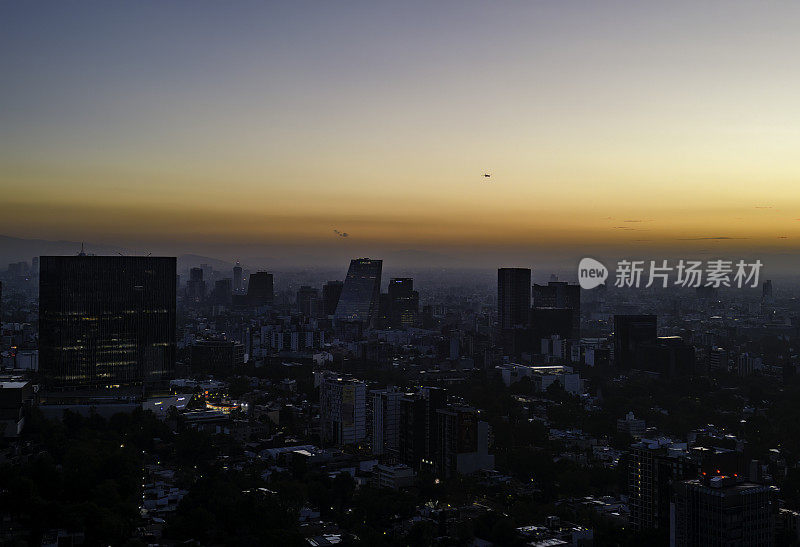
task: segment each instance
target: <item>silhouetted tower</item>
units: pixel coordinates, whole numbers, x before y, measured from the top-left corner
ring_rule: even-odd
[[[637,366],[636,361],[637,351],[642,344],[655,341],[657,337],[657,317],[653,315],[614,315],[614,338],[615,360],[617,370],[628,370]]]
[[[296,298],[298,311],[303,315],[307,317],[314,317],[318,315],[319,305],[319,293],[317,289],[309,286],[302,286],[298,289]]]
[[[335,314],[337,320],[343,321],[360,322],[364,324],[371,324],[378,307],[382,266],[382,261],[365,258],[351,260],[351,261]]]
[[[329,281],[323,286],[322,299],[323,297],[324,314],[327,316],[334,315],[342,292],[343,285],[343,281]]]
[[[189,281],[187,283],[186,295],[188,299],[194,302],[200,302],[205,298],[206,288],[204,277],[203,268],[191,268]]]
[[[771,280],[765,280],[762,285],[762,301],[770,304],[773,300],[773,286]]]
[[[40,311],[39,315],[40,351],[40,369],[48,386],[67,387],[101,388],[147,384],[162,384],[170,379],[174,369],[176,341],[176,259],[168,257],[92,256],[82,254],[77,256],[42,256],[40,262]]]
[[[499,268],[498,273],[498,315],[500,328],[504,330],[509,329],[525,328],[528,323],[531,304],[531,270],[526,268]]]
[[[238,260],[233,269],[233,291],[238,294],[241,294],[243,291],[243,270]]]
[[[566,282],[551,281],[546,285],[533,284],[533,306],[537,308],[566,308],[572,310],[572,337],[576,338],[580,338],[580,316],[581,312],[580,293],[580,285],[571,285]]]
[[[406,328],[416,326],[418,322],[419,308],[419,293],[413,290],[413,278],[392,278],[389,283],[388,290],[390,321],[392,328]]]
[[[249,303],[256,306],[272,305],[274,301],[273,274],[264,271],[260,271],[250,275],[247,295]]]
[[[215,281],[213,293],[213,303],[221,305],[227,305],[231,303],[232,295],[232,280],[228,278]]]

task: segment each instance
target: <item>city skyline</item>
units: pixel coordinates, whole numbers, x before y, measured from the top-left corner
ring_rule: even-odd
[[[800,119],[799,2],[585,0],[344,2],[44,0],[0,3],[0,449],[0,545],[461,546],[800,545],[800,191]]]
[[[86,240],[105,245],[157,250],[168,240],[179,250],[203,252],[238,244],[242,249],[286,248],[299,255],[367,256],[410,249],[437,253],[475,264],[484,252],[505,258],[531,253],[575,256],[619,250],[692,254],[793,253],[800,235],[800,197],[793,190],[800,173],[795,161],[800,113],[794,98],[800,86],[791,55],[800,41],[793,29],[800,7],[784,2],[768,10],[744,3],[642,5],[620,2],[601,5],[581,2],[568,5],[541,3],[496,8],[478,3],[319,6],[310,4],[274,5],[155,4],[3,6],[0,64],[10,83],[0,91],[5,110],[0,116],[0,182],[7,208],[0,222],[0,234],[24,238]]]

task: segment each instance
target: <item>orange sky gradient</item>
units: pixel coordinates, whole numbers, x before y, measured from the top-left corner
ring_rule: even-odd
[[[340,246],[346,251],[393,249],[460,250],[478,255],[483,249],[629,249],[633,253],[656,250],[793,253],[800,243],[800,75],[796,62],[800,5],[788,3],[766,10],[753,3],[594,4],[413,3],[393,8],[355,4],[344,7],[197,4],[144,4],[82,12],[51,5],[0,8],[0,67],[12,83],[0,90],[0,147],[1,233],[16,237],[72,240],[145,247],[169,240],[190,250],[213,244],[298,245],[309,251]]]

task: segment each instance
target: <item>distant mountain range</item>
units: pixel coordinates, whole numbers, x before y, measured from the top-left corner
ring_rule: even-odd
[[[0,235],[0,269],[5,269],[9,263],[24,261],[30,263],[33,257],[45,255],[77,255],[83,247],[87,253],[102,255],[135,255],[144,253],[119,246],[112,246],[87,242],[79,242],[62,240],[56,241],[50,240],[18,238]],[[179,271],[203,264],[207,264],[216,270],[226,270],[232,268],[234,262],[229,262],[215,258],[194,254],[182,254],[177,257],[177,267]]]
[[[465,265],[461,259],[430,251],[408,249],[358,253],[354,248],[349,251],[357,253],[350,256],[345,249],[311,249],[300,247],[295,248],[287,246],[239,247],[232,245],[219,253],[229,256],[237,256],[245,268],[288,269],[303,267],[333,267],[346,269],[351,258],[366,256],[384,259],[384,268],[394,269],[408,267],[459,267]],[[23,261],[30,263],[33,257],[44,255],[77,255],[83,247],[88,254],[117,255],[142,255],[150,253],[150,249],[134,249],[123,246],[64,240],[29,239],[0,235],[0,269],[5,269],[9,263]],[[233,267],[235,259],[224,260],[201,254],[163,251],[173,246],[167,241],[154,251],[154,255],[178,256],[178,271],[184,271],[191,267],[207,264],[216,270],[227,270]]]
[[[78,254],[81,249],[82,242],[61,240],[57,241],[49,240],[19,238],[1,235],[0,237],[0,268],[9,263],[23,261],[30,262],[33,257],[44,255],[67,255]],[[88,244],[86,248],[88,252],[99,254],[116,254],[120,252],[124,253],[125,249],[102,245]]]

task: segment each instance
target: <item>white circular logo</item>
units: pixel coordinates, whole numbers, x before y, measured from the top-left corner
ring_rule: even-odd
[[[584,289],[592,289],[604,283],[608,276],[608,270],[602,263],[592,258],[585,257],[580,260],[578,268],[578,278],[580,287]]]

